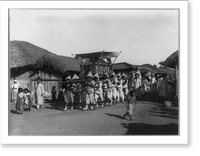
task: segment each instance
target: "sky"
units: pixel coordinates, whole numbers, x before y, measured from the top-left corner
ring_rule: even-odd
[[[72,54],[86,53],[105,50],[106,51],[121,52],[115,63],[120,62],[126,62],[137,65],[148,63],[153,65],[165,60],[170,55],[178,49],[179,45],[178,10],[10,10],[10,40],[17,40],[26,41],[59,55],[69,56],[72,57]]]

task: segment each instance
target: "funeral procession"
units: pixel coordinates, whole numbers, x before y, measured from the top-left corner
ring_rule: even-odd
[[[150,19],[147,12],[139,21],[140,14],[131,16],[120,14],[118,16],[112,13],[113,19],[107,19],[111,13],[95,15],[91,15],[84,13],[81,17],[78,13],[79,21],[74,18],[76,14],[69,16],[65,15],[61,18],[47,16],[37,18],[38,32],[29,39],[13,37],[11,32],[11,39],[9,42],[9,54],[10,58],[9,65],[10,69],[9,100],[9,135],[16,136],[49,136],[53,135],[58,136],[77,136],[144,135],[179,135],[179,50],[177,45],[170,49],[164,47],[170,47],[171,43],[167,35],[178,32],[168,23],[163,25],[162,20],[155,22],[154,17],[162,16],[163,21],[168,20],[168,16],[164,16],[165,12],[162,14],[157,14],[152,11]],[[166,50],[165,54],[154,55],[151,51],[150,47],[154,48],[152,51],[161,48]],[[130,39],[137,43],[134,50],[127,51],[133,47],[128,45],[129,38]],[[14,11],[11,15],[11,26],[20,22],[15,20]],[[133,24],[136,30],[135,35],[138,39],[128,37],[134,32],[134,28],[129,31]],[[72,48],[67,49],[65,45],[66,41],[62,43],[63,38],[70,43]],[[47,26],[40,31],[44,23],[55,21],[52,25]],[[66,53],[52,52],[61,49],[63,44],[64,51],[70,51]],[[127,28],[124,24],[129,24],[130,20],[141,23],[139,27],[135,22],[130,24]],[[17,36],[17,30],[11,27],[13,34]],[[62,23],[64,28],[68,28],[61,33]],[[172,11],[170,18],[176,17]],[[160,25],[157,30],[152,28],[158,25]],[[113,42],[106,36],[112,36]],[[63,24],[69,19],[70,24]],[[125,22],[116,24],[118,20]],[[142,53],[142,51],[149,51],[150,55],[146,52]],[[50,36],[41,38],[47,34]],[[41,46],[48,42],[45,47]],[[140,32],[141,28],[145,34]],[[164,30],[164,26],[169,28]],[[75,42],[75,40],[80,40],[80,42]],[[78,28],[79,22],[82,23]],[[148,22],[154,19],[154,22]],[[119,40],[120,36],[124,38]],[[152,64],[153,58],[156,58]],[[87,34],[88,38],[83,35]],[[169,20],[173,22],[177,20]],[[115,29],[119,34],[115,33]],[[176,38],[176,34],[172,37]]]

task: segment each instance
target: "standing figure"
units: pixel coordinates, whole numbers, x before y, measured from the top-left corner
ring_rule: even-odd
[[[150,91],[151,95],[155,94],[157,92],[156,79],[154,74],[152,72],[150,83]]]
[[[56,101],[56,97],[57,93],[56,88],[54,85],[52,88],[51,94],[52,92],[52,100],[55,101]]]
[[[81,100],[81,83],[75,82],[73,83],[73,87],[74,101],[74,107],[79,108],[80,108]],[[79,79],[79,78],[75,73],[72,79],[76,81],[80,80]]]
[[[20,85],[17,80],[14,80],[14,84],[12,86],[12,90],[13,94],[11,95],[13,95],[12,100],[14,100],[15,103],[17,100],[18,92],[18,88],[20,88]]]
[[[74,101],[74,97],[72,96],[74,96],[72,90],[73,92],[73,85],[71,80],[71,76],[69,75],[66,79],[65,91],[64,94],[65,108],[64,107],[63,111],[67,111],[68,107],[71,107],[71,110],[73,110]]]
[[[41,78],[39,76],[37,79],[36,94],[37,108],[38,109],[42,107],[43,103],[43,96],[45,93],[43,85],[41,82]]]
[[[143,77],[143,79],[142,84],[144,93],[149,92],[150,88],[150,84],[147,77]]]
[[[87,110],[89,107],[90,105],[90,108],[92,111],[95,104],[94,91],[95,84],[94,83],[93,76],[91,72],[89,72],[86,78],[85,88],[86,90],[86,105],[84,109],[82,110]]]
[[[25,110],[27,110],[31,111],[32,104],[32,100],[31,95],[27,88],[24,89],[25,103]]]
[[[115,74],[114,71],[111,75],[111,82],[112,94],[113,104],[116,104],[117,100],[117,91],[116,87],[117,83],[117,79]]]
[[[103,94],[103,90],[102,85],[103,87],[103,82],[99,80],[99,76],[97,72],[94,76],[95,86],[95,101],[97,108],[100,107],[98,106],[103,107],[103,100],[104,102]]]
[[[134,87],[136,97],[138,98],[141,97],[141,91],[142,83],[140,77],[140,76],[137,72],[135,75],[134,85],[135,89]]]
[[[19,114],[23,114],[24,108],[25,103],[24,105],[25,98],[25,94],[24,96],[23,89],[22,88],[18,88],[18,93],[17,97],[16,106],[15,105],[16,110]]]
[[[135,75],[137,72],[138,76],[138,80],[139,78],[141,82],[142,81],[142,77],[140,71],[138,67],[136,67],[135,70]]]
[[[163,78],[160,83],[160,93],[159,94],[162,99],[162,101],[163,103],[166,99],[167,101],[168,95],[168,83],[167,76],[165,75],[163,75]]]
[[[121,75],[121,73],[118,73],[117,76],[117,89],[119,93],[119,103],[121,99],[122,104],[124,101],[124,95],[122,82]]]
[[[112,101],[111,85],[111,84],[108,78],[109,78],[108,74],[106,73],[103,78],[103,92],[104,102],[106,106],[110,105]]]
[[[136,99],[134,90],[132,90],[128,93],[127,100],[127,101],[125,105],[126,107],[126,111],[128,111],[124,114],[123,118],[124,116],[124,120],[125,119],[127,115],[131,118],[129,119],[132,120],[132,116],[136,109],[137,102]]]
[[[128,93],[128,79],[127,79],[125,74],[123,72],[122,77],[122,84],[124,95],[124,97],[126,97]]]

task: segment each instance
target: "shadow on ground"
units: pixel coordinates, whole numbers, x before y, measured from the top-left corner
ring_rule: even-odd
[[[152,116],[157,116],[167,118],[178,119],[178,109],[174,108],[167,107],[161,106],[154,108],[151,110],[149,115]]]
[[[127,133],[124,135],[178,135],[178,124],[170,123],[172,124],[158,125],[152,124],[136,123],[132,123],[126,124],[128,123],[122,123],[123,127],[128,129]]]
[[[15,110],[10,110],[11,113],[16,114],[20,114]]]
[[[46,98],[44,103],[47,103],[51,106],[47,106],[44,108],[51,109],[60,110],[64,109],[65,105],[65,102],[63,101],[54,101],[47,99]]]
[[[119,118],[120,119],[124,119],[122,116],[115,114],[104,113],[107,115],[111,117]]]

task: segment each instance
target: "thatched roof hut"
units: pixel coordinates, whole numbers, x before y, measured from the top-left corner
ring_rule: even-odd
[[[113,64],[113,70],[120,70],[131,69],[137,66],[135,65],[133,65],[126,62],[119,62],[121,63],[117,63]]]
[[[50,52],[44,49],[32,44],[28,42],[22,41],[11,41],[10,44],[10,48],[11,68],[29,67],[38,68],[48,68],[52,70],[50,71],[55,71],[63,74],[64,73],[67,71],[73,71],[80,72],[80,65],[78,61],[76,59],[68,57],[62,56],[57,55]]]
[[[164,61],[163,65],[171,68],[175,68],[176,64],[178,64],[178,50],[176,51],[172,54]]]

